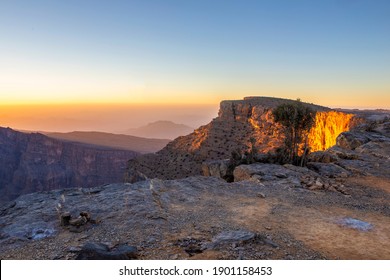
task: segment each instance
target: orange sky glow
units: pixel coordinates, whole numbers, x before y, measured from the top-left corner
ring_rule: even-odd
[[[135,1],[31,1],[5,1],[0,8],[0,125],[17,129],[57,131],[90,130],[118,132],[159,120],[168,120],[196,127],[210,122],[217,114],[220,101],[241,99],[246,96],[267,96],[300,100],[334,108],[375,108],[390,109],[390,68],[389,1],[324,1],[320,3],[309,1],[241,1]]]

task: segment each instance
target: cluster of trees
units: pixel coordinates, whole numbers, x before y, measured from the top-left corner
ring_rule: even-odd
[[[314,124],[316,112],[308,106],[304,105],[299,99],[292,103],[287,103],[277,106],[272,112],[275,122],[279,123],[283,126],[284,136],[284,146],[280,148],[277,152],[280,157],[282,162],[301,166],[305,165],[306,159],[309,152],[308,141],[308,135],[310,130]]]

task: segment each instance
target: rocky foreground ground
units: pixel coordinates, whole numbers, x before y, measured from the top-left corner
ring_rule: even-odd
[[[390,123],[386,117],[357,129],[342,133],[337,139],[337,145],[323,152],[312,153],[307,167],[259,163],[237,166],[233,173],[235,182],[229,183],[220,178],[226,170],[226,161],[204,163],[203,170],[207,176],[195,176],[174,180],[148,179],[134,183],[113,184],[92,188],[56,190],[25,195],[0,207],[0,259],[244,259],[390,259]]]
[[[88,189],[71,189],[37,193],[22,196],[0,209],[0,259],[72,259],[101,258],[124,259],[128,258],[149,259],[390,259],[390,122],[384,122],[363,131],[347,132],[338,137],[338,144],[327,151],[314,154],[307,168],[266,164],[240,165],[234,172],[235,183],[228,183],[217,177],[196,176],[177,180],[167,180],[153,179],[135,183],[114,184]],[[70,223],[60,224],[60,216],[67,212],[71,215]]]

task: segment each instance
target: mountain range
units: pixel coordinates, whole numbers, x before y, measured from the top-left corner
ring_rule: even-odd
[[[44,132],[44,134],[52,138],[59,139],[59,140],[75,142],[84,143],[102,146],[119,149],[126,150],[134,151],[140,153],[152,153],[156,152],[160,150],[168,144],[171,141],[167,139],[154,139],[121,134],[115,134],[102,132],[98,132],[90,131],[92,132],[82,131],[73,131],[75,132],[63,133]]]
[[[174,139],[180,136],[183,136],[193,132],[194,128],[188,126],[183,124],[178,124],[171,121],[156,121],[140,127],[136,128],[131,128],[124,132],[126,134],[140,137],[151,138],[170,139]]]

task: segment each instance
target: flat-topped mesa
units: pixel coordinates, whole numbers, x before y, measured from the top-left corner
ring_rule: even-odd
[[[294,100],[278,98],[258,96],[253,96],[251,97],[246,97],[242,100],[228,100],[220,102],[220,108],[219,112],[218,117],[224,119],[230,119],[235,117],[239,119],[242,117],[249,116],[253,115],[253,111],[257,111],[257,113],[261,113],[261,111],[268,111],[276,107],[281,104],[290,103],[295,103],[296,101]],[[310,107],[316,111],[322,111],[326,112],[332,110],[329,108],[313,104],[301,102],[305,105]]]
[[[283,145],[283,134],[281,125],[275,123],[271,111],[280,104],[297,102],[292,100],[268,97],[247,97],[243,100],[221,101],[218,116],[208,124],[197,129],[189,135],[177,138],[171,142],[163,149],[155,154],[145,155],[129,162],[129,172],[138,171],[150,178],[173,179],[202,174],[201,167],[202,161],[217,160],[229,158],[233,150],[247,151],[253,137],[256,141],[255,145],[258,151],[264,153],[270,152]],[[310,133],[308,141],[312,151],[324,150],[335,144],[337,136],[350,128],[350,121],[353,115],[334,111],[329,108],[307,103],[303,103],[317,112],[315,125]]]
[[[279,125],[275,124],[272,117],[272,109],[281,104],[297,102],[295,100],[291,100],[279,98],[251,96],[253,97],[245,97],[244,100],[222,101],[220,105],[219,118],[229,121],[239,121],[248,122],[252,125],[254,132],[253,136],[257,141],[257,145],[263,146],[258,148],[264,152],[268,151],[268,148],[274,148],[274,146],[265,147],[261,144],[273,144],[268,139],[264,139],[264,130],[268,131],[267,135],[276,135],[283,138]],[[325,150],[336,144],[336,139],[339,134],[350,129],[353,114],[348,114],[343,112],[335,111],[329,108],[313,104],[303,103],[317,112],[315,123],[308,136],[308,141],[311,151]],[[268,143],[264,143],[264,140],[268,140]]]

